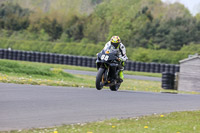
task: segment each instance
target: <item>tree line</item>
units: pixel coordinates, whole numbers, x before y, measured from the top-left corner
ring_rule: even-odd
[[[198,16],[192,16],[186,8],[180,4],[176,3],[171,5],[166,5],[159,0],[126,0],[128,1],[120,0],[105,0],[99,4],[90,15],[78,14],[73,14],[64,21],[60,21],[48,14],[43,17],[37,17],[36,12],[23,8],[19,5],[10,3],[0,5],[0,29],[4,34],[3,30],[9,31],[9,35],[5,35],[8,37],[17,32],[22,32],[26,35],[30,34],[39,35],[33,39],[41,38],[41,36],[45,36],[43,40],[46,41],[50,41],[75,42],[92,43],[96,44],[108,41],[112,35],[119,35],[126,46],[134,48],[140,47],[157,50],[161,49],[176,50],[180,50],[184,46],[200,42],[199,33],[200,35],[200,20]],[[100,3],[96,0],[93,0],[94,3]]]

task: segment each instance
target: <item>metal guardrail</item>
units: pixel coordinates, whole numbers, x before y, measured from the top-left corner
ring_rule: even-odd
[[[37,52],[27,51],[12,50],[4,49],[0,49],[0,59],[20,60],[23,61],[39,62],[57,64],[62,64],[79,66],[90,67],[96,67],[96,59],[97,58],[93,57],[76,56],[60,54],[48,53]],[[165,72],[174,73],[179,72],[180,67],[179,65],[169,64],[151,63],[135,62],[131,61],[127,61],[126,63],[125,70],[134,71],[144,72],[161,73]]]

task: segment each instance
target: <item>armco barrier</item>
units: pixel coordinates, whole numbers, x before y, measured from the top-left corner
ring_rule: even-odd
[[[28,51],[10,50],[4,49],[0,49],[0,59],[20,60],[24,61],[39,62],[49,63],[60,64],[72,65],[79,66],[92,67],[96,67],[96,58],[94,57],[92,57],[76,56],[60,54],[48,53],[36,52]],[[161,73],[165,72],[170,73],[174,73],[179,72],[180,66],[178,65],[167,64],[151,63],[145,63],[139,62],[127,61],[126,63],[125,70],[134,71],[146,72]]]

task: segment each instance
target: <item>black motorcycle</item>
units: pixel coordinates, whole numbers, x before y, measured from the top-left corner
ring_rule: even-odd
[[[96,86],[97,90],[101,90],[103,87],[104,86],[109,86],[110,90],[112,91],[116,91],[118,90],[120,86],[122,81],[119,76],[119,71],[120,73],[119,67],[120,63],[118,59],[120,58],[117,55],[117,50],[113,49],[112,46],[111,46],[104,49],[99,53],[98,52],[96,63],[97,63],[97,67],[98,71],[96,78]]]

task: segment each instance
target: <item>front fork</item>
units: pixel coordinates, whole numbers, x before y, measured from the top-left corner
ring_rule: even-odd
[[[102,77],[105,82],[109,81],[108,80],[108,77],[109,69],[105,69],[103,76],[104,77]]]

